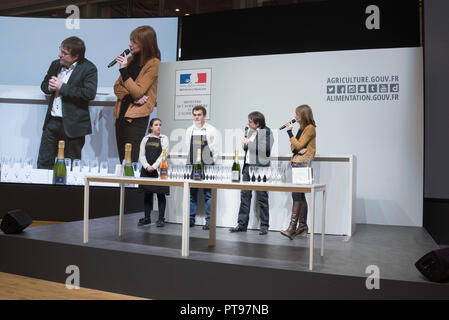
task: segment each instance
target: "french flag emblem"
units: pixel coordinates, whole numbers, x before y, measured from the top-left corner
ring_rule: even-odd
[[[207,73],[197,73],[197,79],[198,79],[196,83],[207,83]]]

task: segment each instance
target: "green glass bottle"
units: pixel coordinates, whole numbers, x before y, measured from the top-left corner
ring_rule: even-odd
[[[238,161],[238,150],[235,150],[235,157],[234,162],[232,166],[232,182],[240,182],[241,176],[240,168],[240,164]]]
[[[131,155],[132,146],[130,143],[126,143],[128,144],[125,144],[125,158],[123,168],[123,175],[125,176],[129,176],[134,177],[134,171],[132,166]]]
[[[197,151],[197,156],[196,160],[194,164],[193,175],[193,180],[203,180],[204,174],[204,169],[203,164],[201,160],[201,148],[198,148]]]
[[[67,180],[67,171],[64,159],[64,151],[65,143],[62,139],[58,143],[58,155],[54,166],[53,173],[53,184],[60,185],[65,185]]]

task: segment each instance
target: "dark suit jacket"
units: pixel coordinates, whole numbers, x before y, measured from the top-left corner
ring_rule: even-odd
[[[62,110],[64,129],[67,136],[71,138],[75,138],[87,135],[92,133],[91,123],[88,106],[89,106],[89,101],[94,99],[96,95],[98,78],[96,67],[90,60],[85,59],[78,62],[71,75],[67,83],[63,84],[59,92],[62,100]],[[41,90],[47,94],[51,94],[45,121],[43,126],[45,127],[50,118],[55,93],[50,91],[48,87],[49,81],[52,76],[57,76],[61,69],[61,67],[59,59],[52,62],[44,79],[41,85]]]

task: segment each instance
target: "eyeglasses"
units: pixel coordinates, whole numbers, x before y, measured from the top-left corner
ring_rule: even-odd
[[[71,54],[64,51],[63,50],[61,47],[59,47],[60,53],[64,56],[70,55]]]

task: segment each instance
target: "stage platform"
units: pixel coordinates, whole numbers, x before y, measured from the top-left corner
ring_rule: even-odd
[[[89,221],[89,244],[83,244],[83,221],[77,221],[26,229],[23,233],[15,235],[0,234],[0,271],[64,283],[69,275],[65,273],[68,265],[76,265],[80,271],[80,286],[89,288],[154,299],[259,299],[265,300],[290,299],[449,299],[449,285],[428,282],[414,267],[414,263],[426,253],[440,248],[423,228],[368,225],[357,225],[355,235],[348,240],[343,236],[325,236],[325,257],[320,256],[320,241],[315,241],[315,262],[313,271],[308,271],[309,253],[309,239],[290,240],[275,231],[263,236],[258,234],[258,230],[249,230],[245,233],[230,233],[227,228],[216,228],[216,247],[208,247],[208,232],[197,226],[190,228],[190,257],[181,257],[181,224],[168,223],[164,228],[157,228],[154,223],[145,227],[137,227],[137,221],[144,213],[125,214],[122,238],[118,238],[118,216],[94,219]],[[367,289],[366,282],[371,273],[366,273],[367,267],[373,265],[378,267],[380,278],[379,289]]]

